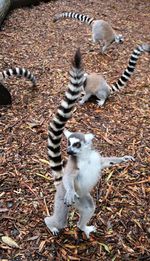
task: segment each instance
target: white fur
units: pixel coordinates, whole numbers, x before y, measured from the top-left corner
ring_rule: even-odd
[[[92,141],[94,137],[94,135],[90,133],[86,134],[85,135],[85,139],[87,143],[91,144]]]
[[[73,133],[71,132],[65,128],[64,130],[64,134],[67,139],[69,138],[69,136]]]
[[[81,142],[81,146],[75,156],[69,156],[67,164],[63,171],[63,178],[61,183],[57,186],[56,190],[54,208],[54,212],[52,216],[45,218],[45,222],[47,226],[53,234],[58,234],[59,230],[65,227],[67,223],[68,207],[73,204],[75,208],[79,211],[80,218],[77,225],[81,230],[85,232],[86,236],[89,237],[90,233],[96,230],[94,226],[87,226],[94,213],[95,209],[95,205],[90,193],[98,181],[101,176],[101,170],[107,167],[111,167],[112,165],[133,160],[135,159],[131,156],[117,157],[101,157],[99,153],[92,148],[92,140],[95,135],[89,134],[81,134],[77,136],[77,133],[74,132],[74,137],[69,138],[72,143],[79,141]],[[64,133],[68,138],[72,133],[65,129]]]
[[[71,147],[74,143],[79,142],[81,141],[77,138],[73,137],[69,139],[70,143],[70,145]]]
[[[96,230],[95,226],[85,226],[82,228],[82,232],[83,230],[86,235],[88,239],[90,236],[91,231],[92,232],[96,232]],[[80,226],[79,227],[80,229]]]
[[[78,164],[79,172],[77,177],[75,181],[75,187],[76,185],[78,195],[81,196],[85,195],[91,191],[92,189],[96,184],[98,180],[101,176],[100,170],[101,168],[101,162],[99,153],[93,150],[86,150],[85,153],[80,154],[79,161],[78,159]]]

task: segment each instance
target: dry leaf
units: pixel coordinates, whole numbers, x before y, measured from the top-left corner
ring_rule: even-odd
[[[49,165],[49,161],[48,160],[39,158],[39,162],[40,160],[41,162],[46,164]]]
[[[103,243],[99,243],[100,245],[104,247],[105,250],[109,253],[110,253],[109,247],[105,244]]]
[[[109,139],[108,137],[104,136],[103,135],[104,140],[111,145],[114,145],[114,142]]]
[[[44,239],[43,242],[42,240],[39,246],[39,251],[40,253],[43,249],[46,242]]]
[[[82,260],[78,257],[74,257],[69,255],[68,258],[69,258],[68,261],[70,260],[71,261],[71,260],[75,261],[79,261]]]
[[[123,243],[122,244],[123,246],[126,251],[130,253],[134,253],[134,250],[128,246]]]
[[[2,242],[6,244],[11,247],[15,248],[19,248],[18,244],[12,239],[10,237],[6,236],[2,236],[1,238]]]

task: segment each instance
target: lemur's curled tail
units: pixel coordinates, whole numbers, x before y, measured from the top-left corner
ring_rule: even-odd
[[[61,180],[63,175],[63,171],[62,170],[63,166],[60,147],[61,139],[65,125],[68,120],[72,116],[73,108],[78,98],[83,87],[84,76],[84,72],[82,68],[81,61],[81,56],[80,49],[78,49],[75,54],[72,64],[72,67],[69,73],[70,77],[70,81],[68,86],[68,90],[66,91],[65,96],[61,102],[60,106],[58,108],[56,113],[49,126],[48,135],[48,157],[50,162],[50,166],[52,170],[55,181],[55,182],[59,183]]]
[[[74,12],[64,12],[60,14],[56,14],[53,19],[53,22],[57,22],[55,21],[65,18],[77,19],[78,20],[81,22],[84,22],[88,24],[89,25],[91,25],[94,20],[94,18],[90,18],[89,16],[81,14]]]
[[[33,86],[37,85],[36,84],[35,76],[28,70],[24,68],[19,68],[15,67],[17,68],[8,69],[1,72],[0,73],[0,80],[3,80],[9,77],[14,76],[21,76],[26,78],[32,82]]]
[[[114,83],[110,86],[111,90],[111,92],[114,92],[119,90],[123,88],[126,84],[130,78],[134,71],[138,60],[140,56],[143,52],[149,52],[150,54],[150,45],[148,44],[144,44],[137,46],[133,51],[133,52],[129,60],[128,66],[127,67],[120,78]]]

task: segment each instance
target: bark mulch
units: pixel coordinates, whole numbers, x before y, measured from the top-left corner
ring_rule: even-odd
[[[145,53],[139,59],[136,70],[130,82],[124,90],[110,97],[103,108],[98,108],[96,104],[87,102],[83,107],[78,106],[72,118],[67,125],[70,130],[75,131],[91,132],[95,134],[95,146],[103,155],[114,156],[133,155],[136,159],[135,163],[122,164],[106,170],[92,193],[97,207],[91,223],[97,227],[97,232],[92,234],[89,240],[77,231],[76,225],[79,215],[72,209],[69,219],[69,226],[57,237],[52,236],[43,222],[45,216],[52,212],[54,195],[55,191],[47,158],[47,132],[49,121],[61,99],[68,83],[68,73],[71,59],[77,47],[81,47],[85,71],[90,72],[102,72],[110,84],[118,78],[126,66],[132,50],[140,43],[150,41],[149,35],[150,11],[149,0],[141,1],[137,0],[129,1],[102,0],[66,1],[43,3],[38,6],[14,10],[5,22],[0,33],[1,39],[1,49],[0,56],[1,70],[15,66],[23,66],[31,70],[37,76],[37,89],[33,91],[29,82],[23,79],[9,79],[5,83],[11,93],[13,104],[11,108],[2,108],[0,112],[1,127],[2,131],[0,135],[1,140],[0,193],[0,229],[1,241],[0,260],[22,261],[41,260],[105,260],[110,261],[131,260],[150,261],[150,185],[149,166],[150,152],[149,143],[150,139],[149,130],[149,92],[150,78],[149,73],[150,69],[149,56]],[[92,44],[90,27],[73,20],[66,20],[53,24],[52,19],[55,14],[65,10],[76,11],[110,21],[118,32],[123,34],[125,38],[124,44],[118,46],[114,44],[106,55],[100,55],[99,46]],[[12,248],[2,241],[2,235],[10,237],[18,244],[20,248]],[[61,147],[65,156],[66,143],[64,139]]]

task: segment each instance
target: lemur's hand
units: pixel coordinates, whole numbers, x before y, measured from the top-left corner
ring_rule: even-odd
[[[134,157],[130,156],[126,156],[128,155],[125,156],[121,158],[123,158],[123,162],[131,161],[135,161]]]
[[[83,105],[84,103],[84,101],[85,100],[81,99],[78,101],[79,105]]]
[[[75,191],[67,191],[64,198],[64,203],[68,206],[73,205],[71,204],[75,203],[75,200],[80,197],[79,196]]]

